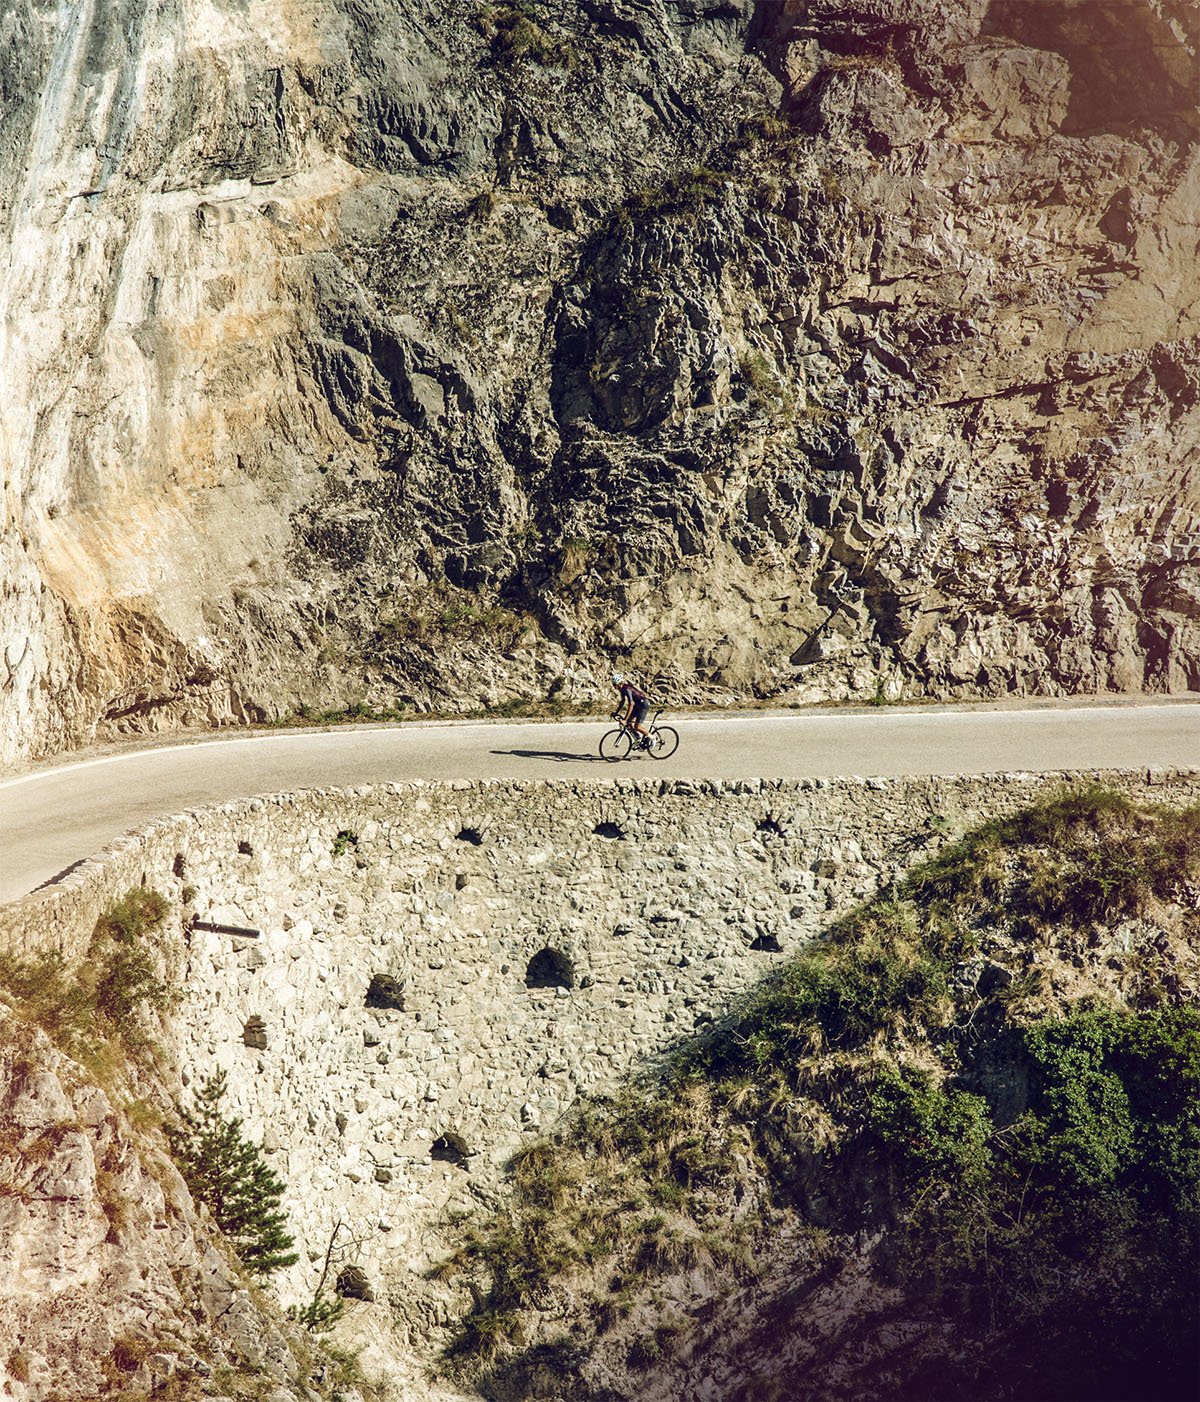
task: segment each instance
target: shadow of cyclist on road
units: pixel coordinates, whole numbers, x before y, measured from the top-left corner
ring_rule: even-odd
[[[534,759],[550,759],[565,762],[569,761],[600,762],[600,757],[594,753],[574,753],[559,751],[542,751],[526,749],[498,750],[491,750],[491,754]]]

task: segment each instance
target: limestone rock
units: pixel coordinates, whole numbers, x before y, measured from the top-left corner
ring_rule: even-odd
[[[55,1049],[47,1037],[4,1011],[0,1018],[0,1304],[5,1345],[0,1351],[0,1382],[7,1395],[26,1402],[45,1397],[148,1396],[169,1378],[194,1389],[219,1366],[252,1371],[259,1379],[275,1379],[280,1398],[294,1402],[311,1397],[284,1335],[239,1286],[230,1261],[213,1247],[176,1169],[158,1145],[141,1136],[86,1073]]]
[[[136,0],[83,8],[14,0],[0,20],[0,232],[6,399],[0,480],[0,759],[12,760],[120,731],[255,720],[302,705],[481,706],[546,695],[591,698],[612,654],[680,699],[752,694],[804,699],[892,692],[963,695],[1198,687],[1198,253],[1200,19],[1189,0],[817,0],[766,5],[574,0],[533,7],[522,47],[470,0],[277,0],[214,12]]]

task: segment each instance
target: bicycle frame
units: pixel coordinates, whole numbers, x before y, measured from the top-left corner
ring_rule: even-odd
[[[631,716],[620,723],[619,728],[634,737],[641,739],[641,733],[636,729]],[[646,735],[652,734],[657,723],[665,708],[660,707],[646,723]]]

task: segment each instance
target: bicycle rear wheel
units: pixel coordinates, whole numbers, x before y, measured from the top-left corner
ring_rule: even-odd
[[[614,761],[627,758],[630,752],[631,744],[631,738],[628,731],[622,728],[618,728],[605,733],[601,739],[599,747],[600,756],[605,760]]]
[[[652,758],[657,760],[664,759],[673,754],[678,747],[679,739],[678,733],[672,726],[655,727],[651,735],[651,741],[649,752]]]

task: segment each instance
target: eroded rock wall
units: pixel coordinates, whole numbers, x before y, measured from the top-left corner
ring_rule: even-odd
[[[1046,693],[1197,687],[1198,248],[1198,21],[1189,0],[813,0],[562,0],[503,5],[187,0],[68,4],[19,0],[0,19],[3,453],[0,738],[5,759],[67,747],[99,732],[256,718],[307,703],[469,706],[544,695],[589,696],[609,655],[678,696]]]
[[[216,1240],[211,1221],[202,1220],[161,1140],[146,1131],[147,1101],[131,1098],[129,1085],[104,1089],[92,1073],[62,1053],[43,1032],[19,1021],[4,1007],[0,1014],[0,1388],[15,1402],[42,1402],[106,1396],[197,1395],[215,1385],[240,1398],[248,1382],[258,1397],[269,1386],[278,1402],[318,1402],[309,1385],[320,1372],[271,1317],[263,1315],[235,1264]]]

